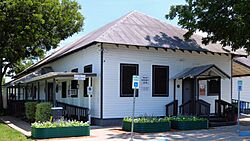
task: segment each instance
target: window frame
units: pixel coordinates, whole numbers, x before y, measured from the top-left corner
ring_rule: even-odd
[[[152,97],[169,97],[169,66],[163,65],[152,65]],[[166,79],[166,94],[156,94],[155,91],[155,69],[158,68],[165,68],[167,71],[167,75],[166,73],[167,78]]]
[[[77,95],[70,95],[71,98],[78,98],[78,94],[79,96],[78,92],[79,88],[79,84],[78,80],[71,80],[70,85],[70,89],[69,91],[68,89],[68,94],[70,90],[71,92],[73,90],[77,91],[76,94]],[[72,85],[73,81],[75,83],[76,81],[76,89],[72,89]],[[74,68],[76,69],[72,69],[71,72],[75,72],[78,73],[78,68]]]
[[[220,96],[221,94],[221,78],[219,77],[213,77],[215,78],[211,78],[207,80],[207,96]],[[215,79],[218,79],[219,85],[219,92],[217,93],[213,93],[209,92],[210,88],[209,89],[210,86],[208,80],[210,80],[210,81]]]
[[[92,73],[93,71],[93,65],[91,64],[89,65],[84,66],[83,71],[85,73]],[[88,84],[89,78],[87,78],[84,80],[83,89],[83,95],[84,97],[88,97],[87,91],[87,87],[85,87],[87,81]],[[88,69],[91,68],[91,71],[86,71],[87,67]],[[94,84],[92,82],[94,81],[91,80],[91,84]]]
[[[123,81],[122,77],[123,75],[122,76],[123,72],[123,67],[126,66],[134,66],[136,69],[136,74],[134,75],[139,75],[139,64],[132,64],[124,63],[120,63],[120,97],[133,97],[133,93],[131,94],[124,94],[123,91],[122,87]],[[136,90],[136,95],[134,96],[138,97],[139,90]],[[132,90],[132,83],[130,87],[131,87]],[[131,78],[132,80],[132,77]]]

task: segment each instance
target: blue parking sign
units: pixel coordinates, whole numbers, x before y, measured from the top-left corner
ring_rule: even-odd
[[[140,77],[137,75],[133,75],[132,80],[132,88],[135,89],[139,89],[139,85]]]
[[[243,80],[242,82],[242,80],[238,80],[237,83],[238,87],[238,91],[242,91]]]

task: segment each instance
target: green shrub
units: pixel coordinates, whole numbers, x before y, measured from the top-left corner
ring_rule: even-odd
[[[134,119],[134,123],[151,123],[166,122],[170,122],[170,121],[169,117],[160,118],[156,117],[138,117]],[[123,121],[128,122],[132,122],[132,118],[131,117],[127,117],[123,119]]]
[[[189,121],[196,122],[197,121],[198,122],[203,121],[207,121],[207,119],[206,118],[202,118],[193,116],[180,116],[176,117],[171,117],[170,120],[173,121],[184,121],[182,122]]]
[[[64,121],[56,122],[52,122],[46,121],[48,122],[36,122],[31,125],[31,127],[36,128],[49,128],[64,127],[69,127],[84,126],[88,126],[90,125],[86,122],[78,121]]]
[[[51,114],[51,110],[52,104],[48,102],[45,102],[37,104],[36,109],[36,115],[35,117],[36,121],[40,121],[42,122],[49,121]]]
[[[30,121],[32,122],[35,121],[35,117],[36,109],[37,102],[26,102],[25,105],[25,110],[26,118]]]

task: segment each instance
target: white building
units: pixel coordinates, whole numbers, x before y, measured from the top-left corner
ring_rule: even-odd
[[[201,37],[194,34],[190,40],[184,42],[183,35],[186,31],[138,12],[133,12],[124,16],[85,36],[71,44],[60,49],[51,55],[30,67],[16,76],[12,82],[7,84],[7,96],[9,100],[8,108],[15,111],[18,107],[20,112],[24,112],[20,108],[24,101],[31,100],[37,100],[52,101],[55,105],[64,107],[66,116],[83,120],[87,120],[88,110],[90,108],[91,117],[94,124],[103,125],[109,125],[119,123],[123,117],[131,116],[132,108],[132,75],[139,75],[141,79],[140,86],[136,99],[136,116],[151,115],[158,116],[175,115],[179,114],[204,116],[212,114],[225,116],[225,109],[231,106],[232,93],[233,59],[235,57],[245,56],[244,52],[232,52],[224,48],[219,44],[211,44],[206,46],[201,43]],[[87,89],[88,85],[94,86],[92,96],[88,98]],[[81,76],[85,76],[87,80],[73,80],[82,77]]]

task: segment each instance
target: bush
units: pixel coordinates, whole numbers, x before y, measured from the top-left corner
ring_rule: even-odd
[[[26,118],[30,121],[32,122],[35,121],[35,117],[36,109],[37,102],[26,102],[25,105],[25,110]]]
[[[64,127],[71,127],[84,126],[88,126],[90,125],[86,122],[78,121],[64,121],[56,122],[52,122],[46,121],[48,122],[36,122],[31,125],[32,128],[49,128]]]
[[[51,103],[47,102],[45,102],[37,104],[36,109],[36,115],[35,117],[36,121],[40,121],[42,122],[49,121],[51,114],[51,107],[52,107]]]
[[[197,121],[198,122],[203,121],[207,121],[207,119],[205,118],[196,117],[192,116],[181,116],[177,117],[171,117],[170,120],[173,121],[178,121],[182,122],[183,120],[183,122],[188,121],[196,122]]]
[[[151,123],[166,122],[170,122],[170,118],[166,117],[162,118],[154,117],[139,117],[134,119],[134,123]],[[132,122],[132,118],[131,117],[127,117],[123,119],[123,121],[128,122]]]

